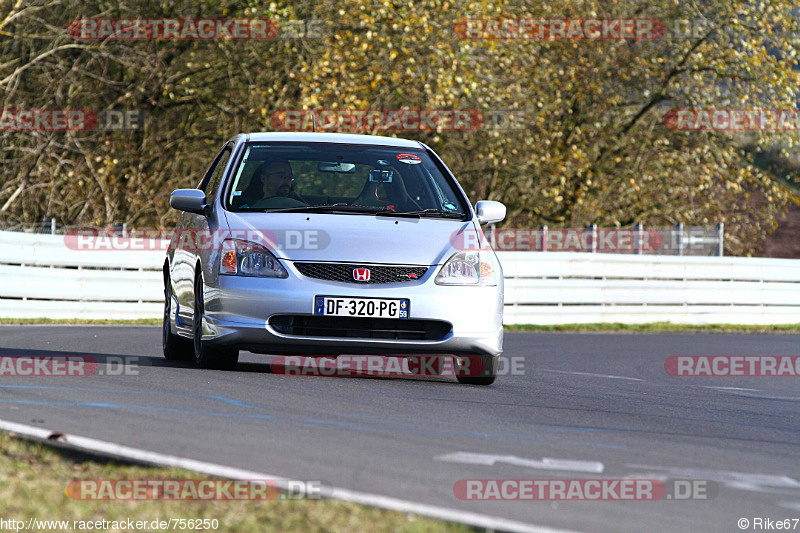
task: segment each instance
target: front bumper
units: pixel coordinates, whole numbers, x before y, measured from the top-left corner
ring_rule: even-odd
[[[372,285],[329,281],[304,277],[284,262],[289,272],[289,279],[274,279],[219,275],[216,285],[205,285],[204,341],[214,344],[234,346],[258,353],[297,355],[377,354],[388,355],[440,353],[454,354],[499,355],[502,351],[503,332],[502,323],[503,301],[503,285],[489,287],[436,285],[432,279],[439,268],[433,267],[418,281]],[[453,326],[448,334],[437,340],[407,340],[342,337],[299,336],[281,333],[268,323],[272,315],[313,315],[314,299],[316,295],[354,297],[410,298],[410,319],[420,319],[446,321]]]

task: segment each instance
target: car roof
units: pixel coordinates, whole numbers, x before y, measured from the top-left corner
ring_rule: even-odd
[[[419,141],[374,135],[346,134],[338,133],[304,132],[255,132],[246,134],[248,141],[318,142],[331,143],[387,146],[402,148],[415,149],[425,148]]]

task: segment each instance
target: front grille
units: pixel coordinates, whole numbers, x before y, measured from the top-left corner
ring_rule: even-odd
[[[319,279],[349,283],[370,284],[407,282],[420,279],[426,272],[429,267],[423,266],[384,266],[338,263],[309,263],[295,262],[294,265],[300,273],[308,277]],[[370,272],[370,281],[355,281],[353,273],[356,268],[367,268]]]
[[[433,320],[407,319],[391,319],[381,318],[292,315],[276,315],[269,319],[270,326],[280,333],[288,335],[302,336],[350,338],[408,340],[441,340],[452,331],[452,326],[448,322]]]

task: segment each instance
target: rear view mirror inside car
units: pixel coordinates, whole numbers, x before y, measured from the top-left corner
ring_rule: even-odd
[[[355,173],[356,165],[352,163],[332,162],[327,162],[323,161],[318,163],[318,170],[321,172],[348,173]]]

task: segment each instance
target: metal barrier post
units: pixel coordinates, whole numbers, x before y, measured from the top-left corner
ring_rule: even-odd
[[[642,235],[643,226],[642,223],[636,223],[634,226],[634,254],[641,255],[643,250]]]
[[[543,252],[547,252],[547,245],[548,227],[547,225],[543,225],[539,227],[539,231],[541,238],[541,251]]]
[[[585,227],[591,231],[591,238],[590,253],[597,253],[597,224],[589,224]]]

